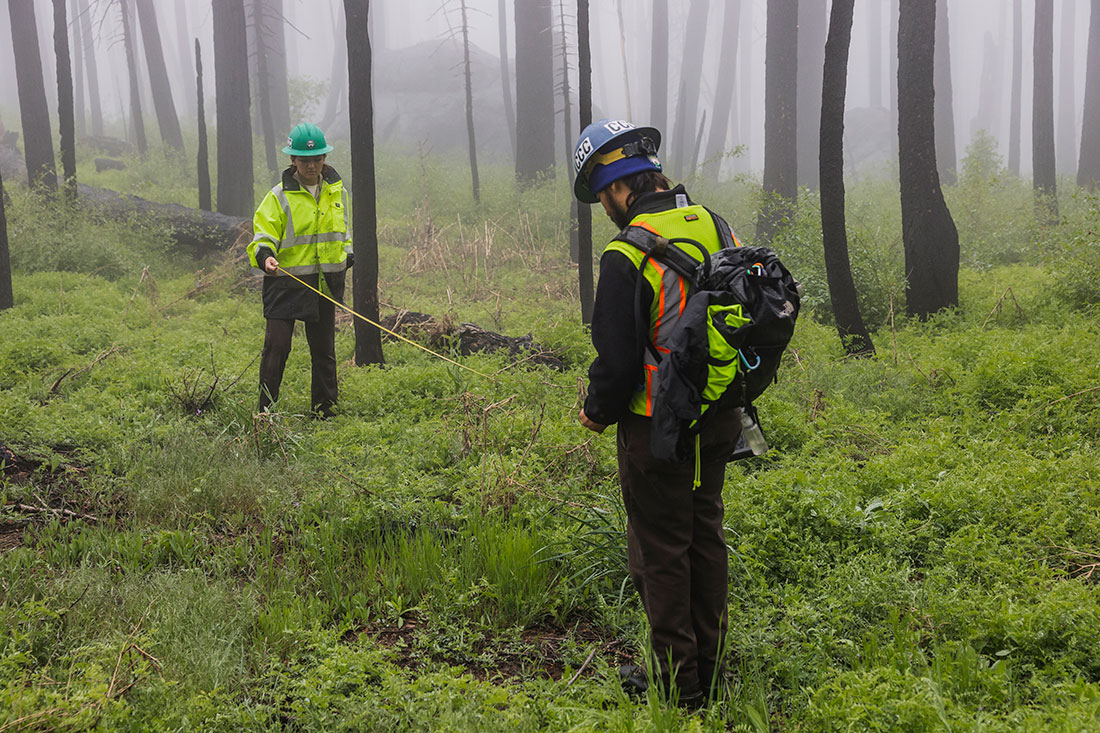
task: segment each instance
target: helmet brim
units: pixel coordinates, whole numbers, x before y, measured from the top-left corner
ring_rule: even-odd
[[[334,150],[334,146],[330,145],[327,145],[319,149],[299,150],[286,145],[282,150],[283,153],[294,156],[301,157],[315,157],[326,154]]]

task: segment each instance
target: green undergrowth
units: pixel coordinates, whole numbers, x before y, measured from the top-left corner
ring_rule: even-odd
[[[854,272],[878,353],[873,359],[845,358],[829,315],[813,193],[775,245],[806,286],[806,309],[777,383],[759,401],[771,450],[762,458],[729,466],[725,494],[730,566],[730,680],[706,716],[690,716],[655,699],[632,703],[618,690],[617,665],[642,656],[644,617],[627,575],[613,436],[588,434],[575,420],[592,348],[580,323],[575,268],[568,260],[567,191],[550,179],[519,198],[506,171],[485,172],[482,206],[473,206],[462,166],[443,160],[384,158],[379,228],[382,311],[415,310],[533,339],[565,362],[561,372],[498,355],[445,353],[481,375],[433,358],[408,344],[385,341],[385,366],[355,367],[353,327],[342,319],[336,336],[341,396],[337,417],[322,422],[308,414],[309,360],[302,333],[290,357],[281,399],[270,414],[254,414],[263,323],[257,289],[238,263],[176,253],[150,222],[110,222],[14,188],[9,213],[16,305],[0,315],[0,437],[20,458],[0,487],[0,725],[15,729],[394,730],[1086,730],[1100,719],[1098,474],[1100,336],[1086,282],[1096,206],[1087,196],[1065,197],[1059,227],[1032,227],[1027,189],[976,148],[948,195],[962,236],[961,306],[921,323],[905,318],[896,185],[876,179],[856,180],[849,190],[849,233]],[[746,179],[724,187],[692,186],[750,242],[756,188]],[[597,238],[611,233],[597,208]],[[170,182],[151,193],[172,200]]]

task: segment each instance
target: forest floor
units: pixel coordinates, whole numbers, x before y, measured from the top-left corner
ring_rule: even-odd
[[[805,191],[797,220],[775,247],[807,289],[803,314],[777,383],[758,401],[771,450],[759,459],[729,464],[724,495],[730,560],[729,675],[719,699],[698,714],[622,694],[615,670],[645,647],[644,615],[627,578],[613,434],[591,435],[575,421],[592,349],[579,318],[576,271],[568,256],[568,189],[551,181],[518,196],[507,171],[483,172],[483,203],[472,204],[459,162],[381,160],[380,288],[384,315],[406,309],[535,340],[562,360],[564,372],[505,354],[447,355],[491,378],[475,375],[403,343],[385,341],[385,366],[355,367],[353,326],[342,318],[337,337],[341,397],[337,417],[322,422],[308,415],[309,359],[299,337],[275,412],[256,415],[256,361],[264,333],[258,291],[236,252],[199,261],[175,250],[155,220],[111,221],[13,186],[8,213],[16,304],[0,315],[0,442],[8,448],[0,488],[0,731],[101,728],[237,730],[1086,730],[1100,727],[1100,452],[1100,381],[1095,198],[1063,195],[1063,224],[1042,229],[1031,222],[1030,189],[973,150],[948,198],[961,233],[960,306],[922,323],[905,317],[897,188],[887,177],[855,181],[848,192],[854,278],[878,353],[873,359],[847,359],[830,322],[815,194]],[[130,170],[80,174],[88,182],[193,206],[192,195],[154,165],[135,162]],[[720,186],[694,182],[697,197],[750,233],[757,185],[739,180]],[[597,209],[597,242],[612,232]]]

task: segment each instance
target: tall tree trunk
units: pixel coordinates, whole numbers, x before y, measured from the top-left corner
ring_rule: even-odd
[[[500,72],[503,94],[503,101],[506,127],[510,142],[514,162],[516,154],[516,122],[511,90],[511,73],[508,52],[507,21],[507,0],[498,0],[498,32],[499,42]]]
[[[1059,46],[1058,107],[1056,144],[1057,154],[1057,170],[1059,174],[1074,179],[1076,170],[1076,157],[1077,145],[1075,128],[1077,116],[1075,100],[1075,13],[1076,3],[1072,0],[1064,0],[1062,4],[1061,36]]]
[[[521,184],[533,183],[539,175],[552,170],[554,163],[554,128],[553,59],[551,29],[551,0],[515,0],[517,135],[516,175]]]
[[[719,64],[720,72],[717,76],[717,86],[715,94],[714,113],[707,142],[703,169],[704,177],[717,182],[720,172],[722,159],[726,146],[734,88],[738,74],[747,73],[744,69],[736,68],[741,6],[741,0],[728,0],[723,4],[724,8],[723,30]]]
[[[274,130],[279,132],[290,129],[292,125],[290,118],[286,40],[286,25],[283,0],[263,0],[265,6],[263,31],[261,35],[266,53],[268,96]]]
[[[349,58],[348,49],[345,44],[335,43],[333,59],[333,71],[330,78],[331,82],[320,125],[321,129],[328,129],[336,121],[344,103],[348,88],[348,80]],[[338,38],[346,35],[346,18],[340,11],[338,6],[334,6],[333,11],[335,28],[333,37]]]
[[[1100,179],[1100,0],[1092,0],[1088,37],[1087,56],[1080,153],[1077,171],[1077,185],[1093,190]]]
[[[582,324],[591,324],[594,299],[593,260],[591,206],[578,206],[578,262],[579,292]],[[591,56],[589,34],[589,0],[577,0],[578,48],[579,124],[582,130],[592,122],[591,90]]]
[[[217,212],[243,217],[250,217],[254,209],[253,172],[253,147],[249,112],[250,102],[244,0],[213,0],[213,13],[217,146]]]
[[[39,39],[33,2],[8,2],[17,85],[24,151],[30,186],[56,192],[57,186],[55,160],[50,131],[51,127],[43,77],[42,61],[39,49]]]
[[[653,0],[652,33],[650,51],[651,67],[651,98],[650,125],[667,134],[668,100],[668,31],[669,27],[668,16],[668,0]]]
[[[797,118],[797,54],[790,51],[797,48],[798,22],[798,0],[768,0],[767,7],[765,97],[765,162],[763,176],[764,199],[758,218],[756,236],[760,244],[770,244],[778,227],[792,218],[797,194],[797,149],[796,140]]]
[[[1010,118],[1008,156],[1008,169],[1013,175],[1020,176],[1020,154],[1022,91],[1022,0],[1013,0],[1012,71],[1011,93],[1009,114]]]
[[[199,208],[208,211],[212,210],[208,144],[203,85],[203,76],[201,50],[199,39],[194,39],[196,74],[197,124],[198,130],[197,171],[197,181]]]
[[[267,8],[264,0],[257,0],[253,6],[254,14],[257,62],[257,96],[259,108],[260,125],[263,137],[265,152],[265,160],[271,182],[278,181],[279,165],[276,156],[276,139],[274,128],[272,109],[269,57],[266,29],[268,25],[266,18]]]
[[[136,0],[137,10],[149,73],[153,102],[163,143],[174,150],[183,152],[182,136],[170,85],[155,11],[151,0]]]
[[[558,10],[560,33],[561,85],[563,116],[564,150],[566,158],[565,168],[568,172],[569,186],[572,191],[574,177],[572,152],[574,143],[572,128],[572,103],[569,77],[568,48],[566,23],[565,0],[558,0]],[[569,247],[571,262],[577,262],[579,252],[577,216],[578,212],[578,203],[572,195],[570,201],[570,243]]]
[[[947,0],[937,0],[934,83],[935,87],[935,129],[937,160],[941,183],[951,185],[957,182],[951,60],[949,40],[948,4]]]
[[[81,137],[86,136],[86,118],[85,109],[84,86],[82,37],[79,31],[77,0],[70,0],[69,8],[72,19],[72,67],[75,75],[73,87],[74,95],[74,113],[76,134]]]
[[[824,49],[826,41],[826,3],[801,0],[798,7],[797,114],[797,184],[816,190],[818,183],[818,169],[820,133],[818,126],[820,119]]]
[[[847,68],[851,34],[854,0],[833,0],[828,34],[824,52],[819,140],[820,155],[819,164],[822,234],[826,272],[832,307],[842,345],[849,355],[874,355],[874,347],[860,312],[857,293],[851,271],[846,231],[843,145]]]
[[[1056,190],[1056,174],[1053,105],[1053,0],[1036,0],[1034,29],[1033,116],[1032,132],[1033,184],[1036,197],[1036,212],[1040,222],[1054,225],[1058,220],[1058,206]]]
[[[147,152],[147,144],[139,90],[138,69],[129,4],[131,0],[118,0],[122,20],[123,38],[127,62],[131,113],[131,122],[139,153],[143,158]]]
[[[480,190],[474,122],[472,87],[472,76],[470,60],[467,11],[466,0],[460,0],[464,62],[465,92],[467,132],[473,199],[476,203],[480,203]]]
[[[351,162],[352,172],[353,227],[356,262],[352,269],[354,306],[358,312],[374,321],[379,319],[378,274],[378,254],[372,87],[372,57],[368,26],[369,0],[344,0],[348,66]],[[383,357],[380,330],[356,318],[355,323],[355,361],[356,365],[383,364]]]
[[[76,171],[75,134],[71,64],[68,41],[68,26],[66,8],[66,0],[53,0],[54,42],[56,60],[60,145],[63,173],[63,191],[72,202],[76,200]]]
[[[103,125],[100,93],[94,42],[91,28],[90,11],[85,0],[77,0],[79,27],[83,43],[84,60],[87,71],[87,82],[90,105],[92,135],[98,137],[103,135]]]
[[[883,45],[881,0],[871,0],[865,4],[868,9],[868,25],[869,31],[867,35],[868,53],[869,106],[873,108],[882,107],[882,80],[883,60],[882,45]]]
[[[678,180],[695,168],[695,161],[690,159],[695,140],[698,122],[699,80],[702,76],[707,21],[709,14],[709,0],[691,0],[688,9],[680,74],[681,81],[677,103],[677,112],[672,151],[674,176]]]
[[[2,175],[0,175],[0,311],[12,307],[14,303],[9,251],[5,206],[6,195],[4,189]]]
[[[958,305],[959,242],[956,227],[944,201],[936,164],[934,125],[934,56],[936,0],[907,0],[901,5],[898,30],[898,102],[899,162],[903,239],[905,257],[907,312],[923,319],[941,309]]]

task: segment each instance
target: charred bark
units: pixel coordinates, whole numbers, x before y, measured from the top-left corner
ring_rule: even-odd
[[[468,25],[466,0],[460,0],[464,67],[466,119],[469,157],[473,198],[476,203],[480,203],[480,190],[473,108],[472,76],[470,59]]]
[[[551,29],[551,0],[516,0],[514,7],[516,32],[516,106],[517,136],[516,177],[522,185],[532,183],[542,174],[552,171],[554,163],[554,132],[553,59]]]
[[[653,0],[652,36],[650,49],[651,59],[651,100],[650,125],[667,134],[668,100],[668,27],[668,0]]]
[[[947,0],[937,0],[934,83],[935,87],[935,128],[937,159],[941,182],[949,186],[957,182],[951,60],[949,38],[948,5]]]
[[[797,54],[790,51],[797,48],[798,22],[798,0],[768,0],[767,9],[765,97],[765,162],[763,176],[763,193],[764,197],[758,219],[756,235],[759,244],[769,244],[778,228],[793,217],[797,193],[797,145],[796,141],[797,75]]]
[[[1056,171],[1053,104],[1053,0],[1036,0],[1035,8],[1034,39],[1033,53],[1034,57],[1032,135],[1033,183],[1036,199],[1036,214],[1040,222],[1046,224],[1056,224],[1058,220],[1058,205],[1056,187]]]
[[[704,156],[703,171],[705,177],[717,181],[720,172],[722,157],[725,152],[735,83],[738,75],[747,71],[736,68],[736,63],[740,25],[741,0],[728,0],[724,5],[723,33],[715,95],[714,112]]]
[[[934,56],[936,0],[907,0],[901,5],[898,30],[898,100],[899,162],[903,239],[905,257],[907,312],[923,319],[944,308],[958,306],[959,244],[957,230],[943,198],[936,162],[934,126]]]
[[[136,0],[138,17],[145,50],[146,64],[148,69],[154,107],[162,142],[170,148],[182,153],[183,149],[182,135],[168,76],[156,14],[152,0]]]
[[[0,311],[12,307],[14,303],[11,273],[5,206],[5,195],[2,176],[0,173]]]
[[[136,144],[140,155],[144,157],[147,152],[147,143],[140,97],[137,60],[129,4],[131,0],[118,0],[122,20],[123,38],[127,62],[131,116],[131,121]]]
[[[1093,190],[1100,179],[1100,0],[1092,0],[1087,52],[1086,77],[1080,152],[1077,173],[1077,185]]]
[[[582,323],[591,325],[594,297],[591,206],[578,206],[578,273]],[[591,83],[591,57],[589,33],[589,0],[577,0],[578,85],[579,123],[582,130],[592,122]]]
[[[822,84],[824,53],[826,38],[826,13],[825,4],[806,0],[801,0],[798,7],[797,114],[797,185],[817,189],[819,176],[818,171],[820,132],[818,128],[822,99]]]
[[[244,217],[251,216],[254,208],[253,187],[253,149],[249,110],[250,100],[244,6],[242,0],[213,0],[215,82],[217,145],[217,212]]]
[[[75,133],[83,138],[87,133],[85,108],[82,39],[79,30],[77,0],[70,0],[69,9],[72,19],[72,60],[71,65],[74,75],[73,81]]]
[[[1010,94],[1008,162],[1008,169],[1014,175],[1020,175],[1020,160],[1022,73],[1022,0],[1013,0],[1012,73],[1011,90]]]
[[[832,307],[842,345],[849,355],[874,355],[874,347],[861,315],[858,298],[851,270],[846,231],[843,143],[847,69],[851,35],[854,0],[833,0],[823,63],[819,143],[819,169],[822,233],[826,273]]]
[[[53,0],[54,40],[56,60],[56,74],[58,97],[58,111],[63,179],[62,189],[67,197],[75,200],[76,190],[76,167],[73,89],[68,38],[68,26],[66,8],[66,0]]]
[[[51,127],[45,90],[34,7],[33,2],[8,2],[22,131],[29,184],[34,187],[56,192],[57,188],[55,160],[50,131]]]
[[[439,319],[427,314],[411,311],[401,311],[383,318],[380,322],[386,328],[409,338],[423,338],[434,349],[446,349],[455,344],[461,355],[505,352],[514,358],[514,363],[523,363],[548,367],[561,371],[565,370],[564,363],[553,352],[534,343],[531,333],[520,337],[512,337],[484,329],[474,323],[461,323],[456,325],[446,318]],[[387,340],[394,338],[387,335]]]
[[[83,43],[84,60],[87,71],[87,82],[91,122],[92,135],[98,137],[103,135],[102,113],[94,42],[91,30],[91,22],[89,16],[89,11],[86,0],[77,0],[79,28]]]
[[[199,208],[208,211],[212,209],[211,193],[211,185],[209,169],[209,158],[205,112],[201,50],[199,39],[195,38],[194,42],[195,52],[198,143],[197,148],[197,183]]]
[[[378,257],[372,85],[372,56],[368,24],[369,0],[344,0],[349,86],[350,145],[352,173],[353,225],[356,262],[352,269],[354,307],[363,315],[377,322],[379,317],[378,276]],[[355,361],[357,365],[382,364],[384,360],[379,330],[356,318],[355,327]]]
[[[511,91],[511,75],[508,52],[506,0],[498,0],[498,37],[499,37],[501,80],[502,85],[505,120],[512,150],[514,163],[516,152],[516,127],[515,114]]]

